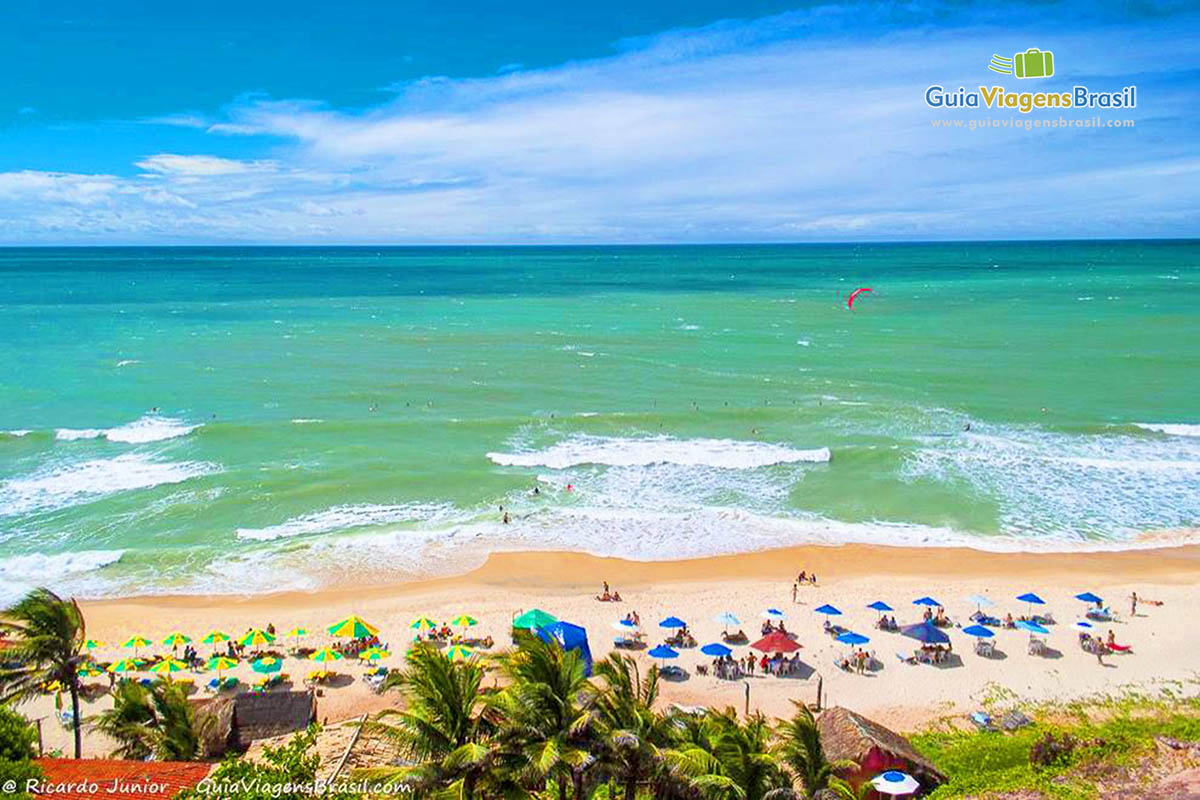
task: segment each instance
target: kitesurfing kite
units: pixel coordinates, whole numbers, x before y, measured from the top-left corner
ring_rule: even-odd
[[[852,309],[855,300],[861,293],[873,291],[870,287],[862,287],[853,291],[849,296],[847,302],[848,309]]]

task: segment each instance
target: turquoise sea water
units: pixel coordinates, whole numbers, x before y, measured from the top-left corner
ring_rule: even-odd
[[[349,575],[391,577],[455,570],[498,548],[567,548],[646,559],[737,551],[812,541],[869,541],[1016,549],[1130,546],[1143,532],[1197,526],[1200,518],[1200,242],[907,244],[903,245],[532,248],[266,248],[6,249],[0,261],[0,595],[45,582],[92,595],[120,591],[256,591],[313,586]],[[874,287],[847,310],[845,297],[858,286]]]

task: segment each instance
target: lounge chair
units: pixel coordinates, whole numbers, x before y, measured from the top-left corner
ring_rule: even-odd
[[[1107,649],[1113,653],[1124,654],[1132,652],[1132,646],[1128,645],[1121,645],[1113,643],[1106,645]]]
[[[914,665],[917,663],[916,657],[910,656],[906,656],[900,653],[896,653],[897,659],[903,663]]]
[[[1032,719],[1019,710],[1013,709],[1006,713],[1001,719],[1000,726],[1007,731],[1012,731],[1035,724]]]
[[[978,655],[991,658],[994,653],[994,645],[992,641],[983,639],[977,639],[975,643],[975,651]]]
[[[209,681],[205,684],[205,688],[210,691],[215,693],[215,692],[219,691],[221,683],[221,679],[214,677]]]
[[[1028,651],[1030,655],[1045,655],[1046,651],[1046,645],[1045,640],[1035,637],[1031,637],[1028,646]]]
[[[975,711],[968,715],[969,720],[981,731],[990,732],[996,732],[999,730],[993,722],[990,715],[983,711]]]
[[[1116,621],[1116,614],[1110,608],[1106,607],[1101,609],[1091,608],[1086,613],[1087,618],[1094,621],[1107,622]]]

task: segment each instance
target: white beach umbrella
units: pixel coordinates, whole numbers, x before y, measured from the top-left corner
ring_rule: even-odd
[[[914,777],[898,770],[889,770],[873,778],[871,783],[875,790],[881,793],[895,796],[916,793],[920,788],[920,784]]]
[[[983,608],[995,606],[993,601],[981,594],[976,594],[966,598],[969,603],[976,605],[978,611]]]

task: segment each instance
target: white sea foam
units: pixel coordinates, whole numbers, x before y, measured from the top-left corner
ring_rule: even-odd
[[[218,470],[214,465],[201,462],[179,462],[161,461],[141,454],[127,454],[118,457],[92,460],[80,463],[48,467],[25,477],[14,478],[0,482],[0,516],[59,509],[79,504],[108,494],[182,482]]]
[[[1138,427],[1147,430],[1173,436],[1194,437],[1200,437],[1200,424],[1170,423],[1134,423]]]
[[[28,429],[16,429],[14,430],[4,431],[3,433],[8,436],[19,438],[23,437],[31,433],[32,431]]]
[[[237,538],[264,541],[383,525],[429,521],[451,513],[452,509],[447,505],[424,503],[407,503],[394,505],[359,504],[337,506],[318,512],[301,516],[277,525],[260,528],[239,528],[236,532]]]
[[[125,551],[120,550],[92,550],[52,554],[34,553],[6,557],[0,563],[0,602],[7,606],[35,586],[57,585],[70,576],[96,571],[120,561]]]
[[[117,362],[116,365],[118,367],[123,367],[133,365],[140,363],[137,359],[125,359]]]
[[[301,425],[310,424],[318,424],[323,422],[324,420],[316,418],[294,418],[289,421],[293,424]]]
[[[141,444],[170,439],[186,435],[202,426],[189,424],[177,419],[150,414],[127,424],[107,429],[82,429],[60,428],[56,430],[55,438],[61,441],[70,441],[103,438],[116,443]]]
[[[490,452],[486,456],[496,464],[507,466],[546,467],[559,470],[581,465],[636,466],[659,464],[673,464],[685,466],[707,466],[728,469],[753,469],[771,465],[804,462],[828,462],[832,456],[828,448],[798,449],[776,444],[725,439],[681,439],[665,436],[635,438],[576,435],[543,450],[510,453]]]

